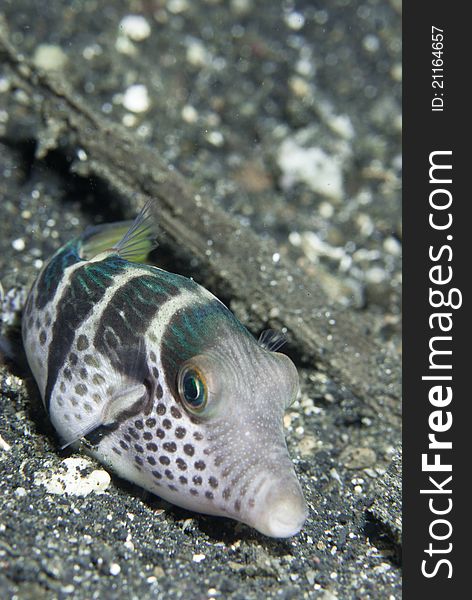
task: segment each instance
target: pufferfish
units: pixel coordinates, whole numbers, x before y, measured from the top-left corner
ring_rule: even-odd
[[[223,303],[195,281],[145,263],[148,254],[154,247],[149,202],[134,221],[94,226],[58,250],[40,272],[28,296],[22,322],[22,335],[27,358],[51,421],[65,446],[83,443],[89,453],[120,476],[178,506],[201,513],[229,517],[242,522],[271,537],[290,537],[299,532],[307,516],[307,507],[286,446],[283,430],[283,412],[298,395],[299,383],[296,367],[286,355],[276,352],[277,338],[256,340]]]

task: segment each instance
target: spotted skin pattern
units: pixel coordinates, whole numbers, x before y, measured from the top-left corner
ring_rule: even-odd
[[[119,475],[176,504],[195,511],[237,519],[272,537],[287,537],[298,533],[308,512],[285,443],[282,425],[283,411],[299,390],[296,369],[287,357],[261,346],[221,302],[193,280],[124,258],[118,246],[85,259],[86,235],[68,243],[43,267],[27,298],[22,327],[26,355],[52,422],[65,446],[84,440],[89,452]],[[194,411],[184,400],[177,381],[183,368],[194,360],[208,383],[208,401],[203,412]]]

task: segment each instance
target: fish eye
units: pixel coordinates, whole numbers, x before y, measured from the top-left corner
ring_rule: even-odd
[[[207,405],[208,393],[206,382],[201,373],[194,367],[187,366],[183,368],[179,375],[178,386],[180,397],[189,411],[197,414],[202,412]]]

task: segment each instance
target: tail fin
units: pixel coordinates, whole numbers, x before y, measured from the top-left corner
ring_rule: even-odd
[[[152,200],[149,200],[133,221],[125,221],[91,227],[86,230],[82,239],[82,246],[81,250],[82,258],[88,260],[107,250],[113,250],[123,258],[132,262],[145,262],[149,254],[157,245],[153,228],[151,210]]]

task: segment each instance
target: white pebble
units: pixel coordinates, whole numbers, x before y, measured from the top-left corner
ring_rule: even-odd
[[[194,123],[197,121],[198,117],[198,113],[196,109],[191,105],[186,105],[182,108],[181,115],[183,120],[187,123]]]
[[[14,240],[13,240],[11,244],[14,249],[18,251],[22,251],[24,250],[26,246],[25,242],[23,238],[18,238]]]
[[[370,283],[374,284],[378,284],[382,282],[387,278],[387,274],[385,270],[380,267],[373,267],[368,269],[365,274],[366,280]]]
[[[48,44],[40,44],[36,49],[34,53],[33,60],[35,66],[45,70],[60,70],[65,67],[67,60],[67,56],[59,46]]]
[[[6,442],[0,435],[0,450],[2,450],[6,452],[10,450],[11,449],[11,445]]]
[[[6,77],[2,76],[0,76],[0,93],[2,93],[7,92],[10,88],[10,82]]]
[[[293,11],[285,15],[285,22],[289,28],[295,31],[300,30],[304,26],[305,22],[305,18],[303,14],[295,11]]]
[[[372,34],[369,34],[364,37],[363,42],[364,49],[371,53],[375,52],[379,49],[380,45],[380,42],[378,37]]]
[[[390,73],[390,74],[393,80],[397,82],[401,82],[402,80],[402,64],[400,63],[396,63],[396,64],[392,66]]]
[[[127,113],[123,116],[122,121],[123,125],[127,127],[134,127],[137,123],[137,117],[131,113]]]
[[[203,561],[206,557],[206,555],[202,554],[194,554],[193,557],[193,561],[197,563],[199,563]]]
[[[395,238],[390,236],[389,237],[385,239],[383,245],[386,252],[395,256],[399,256],[401,253],[401,246],[400,242]]]
[[[206,138],[210,144],[217,147],[221,147],[222,146],[224,142],[224,138],[223,134],[219,131],[211,131],[206,134]]]
[[[179,14],[186,11],[189,7],[187,0],[168,0],[167,5],[167,9],[173,14]]]
[[[151,28],[147,20],[142,15],[127,15],[120,22],[119,26],[122,33],[132,40],[138,42],[148,38],[151,32]]]
[[[323,149],[316,147],[305,148],[297,143],[293,138],[286,138],[279,147],[277,161],[282,172],[281,185],[284,189],[290,189],[296,182],[304,182],[311,190],[331,199],[340,200],[343,195],[343,177],[341,161],[338,157],[326,154]]]
[[[90,45],[85,47],[82,52],[82,56],[87,60],[91,60],[100,55],[103,51],[100,45],[96,43]]]
[[[116,51],[122,54],[130,56],[133,56],[137,54],[137,50],[136,46],[127,36],[123,35],[118,35],[115,44]]]
[[[49,468],[35,473],[34,480],[36,485],[43,485],[50,494],[66,494],[84,497],[93,492],[101,495],[109,486],[111,479],[109,474],[105,471],[101,469],[96,469],[84,476],[83,473],[89,470],[93,463],[87,459],[82,457],[70,457],[63,460],[59,469],[55,471]]]
[[[341,137],[347,140],[353,139],[355,132],[351,121],[347,115],[333,115],[329,120],[328,124],[333,131]]]
[[[298,247],[301,245],[302,240],[301,236],[299,232],[294,231],[289,234],[289,241],[293,246]]]
[[[310,94],[311,88],[309,83],[302,77],[298,76],[294,76],[289,79],[289,85],[292,92],[297,96],[303,98],[307,98]]]
[[[239,16],[243,16],[249,13],[253,8],[252,4],[252,0],[231,0],[230,5],[232,12]]]
[[[315,67],[314,67],[312,59],[304,58],[300,58],[296,64],[296,70],[298,74],[305,77],[309,77],[313,76],[314,71]]]
[[[121,571],[121,569],[120,565],[116,563],[112,563],[109,570],[110,574],[114,576],[118,575]]]
[[[199,39],[191,38],[188,43],[186,55],[187,61],[194,66],[201,67],[205,65],[209,62],[209,55],[204,45]]]
[[[150,98],[146,86],[141,84],[136,84],[131,86],[125,91],[122,102],[124,107],[128,110],[134,113],[139,113],[146,112],[150,106]]]
[[[323,218],[328,219],[332,217],[334,213],[334,209],[333,205],[328,202],[322,202],[319,206],[319,212],[320,214]]]

